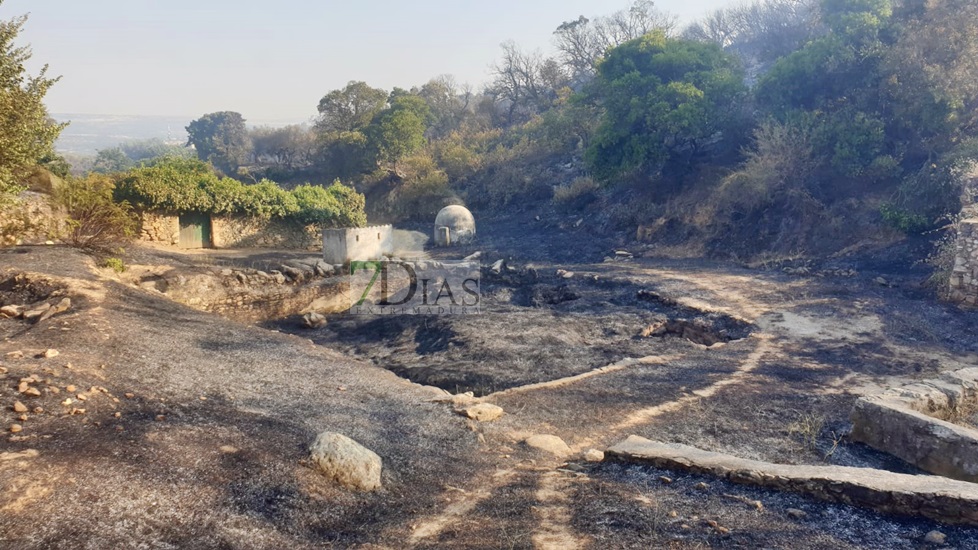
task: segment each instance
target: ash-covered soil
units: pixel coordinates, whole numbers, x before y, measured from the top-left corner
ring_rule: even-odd
[[[833,267],[856,270],[850,277],[787,274],[707,261],[642,258],[643,250],[623,236],[596,236],[576,220],[516,213],[499,220],[480,220],[480,242],[464,249],[431,250],[433,258],[456,259],[481,250],[486,265],[503,258],[514,270],[484,277],[485,314],[471,317],[330,318],[322,331],[301,331],[287,324],[254,327],[173,304],[160,294],[129,286],[79,253],[59,247],[23,247],[0,252],[0,279],[23,272],[55,283],[4,291],[3,300],[30,301],[50,291],[70,295],[73,309],[36,325],[1,319],[0,428],[19,423],[23,430],[0,437],[0,548],[697,548],[921,548],[929,530],[944,532],[949,547],[978,547],[978,530],[884,515],[642,466],[584,464],[583,451],[604,448],[634,434],[759,460],[805,464],[842,464],[917,473],[905,464],[847,441],[849,408],[861,394],[978,364],[978,313],[936,302],[917,268],[838,258]],[[382,491],[352,494],[325,479],[308,463],[309,445],[324,429],[344,433],[377,452],[385,462]],[[445,392],[410,381],[481,392],[506,413],[493,423],[470,422],[454,412]],[[528,450],[521,442],[531,434],[559,435],[572,450],[566,460]],[[139,264],[200,263],[200,256],[136,248]],[[235,254],[234,266],[282,259],[283,253]],[[18,390],[24,378],[42,395],[28,398]],[[642,338],[641,332],[659,322],[663,332]],[[26,414],[11,410],[15,399],[29,406]],[[635,259],[614,254],[625,247]]]
[[[749,324],[724,314],[681,306],[631,282],[549,269],[507,266],[499,273],[483,268],[481,314],[465,315],[332,315],[327,326],[312,332],[303,328],[296,318],[268,324],[275,328],[311,338],[315,343],[364,358],[409,380],[456,393],[472,392],[479,397],[510,388],[577,375],[627,359],[667,353],[677,338],[707,347],[745,338],[754,330]]]

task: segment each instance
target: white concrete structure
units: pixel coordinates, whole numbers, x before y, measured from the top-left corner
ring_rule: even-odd
[[[434,231],[435,245],[440,246],[450,246],[469,243],[475,239],[476,233],[476,226],[474,218],[470,211],[461,205],[452,205],[442,209],[436,217]]]
[[[323,229],[323,256],[325,262],[333,265],[356,261],[378,260],[393,253],[393,229],[391,225],[385,225],[360,228]]]

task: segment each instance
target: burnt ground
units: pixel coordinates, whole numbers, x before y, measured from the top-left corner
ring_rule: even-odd
[[[503,257],[516,270],[484,281],[487,313],[475,317],[371,319],[336,316],[320,331],[301,331],[288,320],[256,328],[202,313],[124,284],[76,252],[54,246],[0,251],[2,273],[39,272],[56,279],[29,292],[66,292],[78,306],[37,326],[0,320],[3,426],[19,420],[7,407],[16,398],[44,411],[30,414],[22,432],[0,440],[0,548],[173,548],[661,548],[922,548],[925,533],[938,528],[954,548],[978,547],[978,531],[819,503],[805,497],[727,484],[710,478],[615,463],[587,465],[575,454],[567,464],[527,451],[519,442],[532,433],[562,436],[575,453],[616,443],[631,434],[757,459],[789,463],[867,466],[913,472],[908,466],[847,441],[848,411],[859,394],[978,362],[978,314],[936,302],[922,284],[927,275],[911,266],[860,260],[855,278],[796,276],[701,260],[643,259],[604,263],[627,239],[592,237],[585,227],[531,218],[484,222],[479,244],[431,254],[454,259],[481,249],[485,264]],[[321,430],[347,433],[384,457],[384,490],[367,495],[348,493],[327,483],[305,463],[308,446]],[[477,391],[506,410],[504,418],[489,424],[471,424],[435,398],[440,394],[407,379]],[[640,337],[649,323],[687,320],[669,335]],[[16,393],[19,380],[34,375],[42,397],[24,399]],[[174,254],[141,249],[142,261],[174,262]],[[640,359],[587,377],[593,369],[626,359]],[[710,347],[697,342],[696,333],[724,337]],[[64,406],[68,385],[76,385],[73,405]],[[57,358],[36,357],[49,347],[61,351]],[[790,519],[789,507],[807,512],[803,519]],[[557,268],[575,272],[571,279],[557,279]],[[18,349],[25,357],[3,356]]]

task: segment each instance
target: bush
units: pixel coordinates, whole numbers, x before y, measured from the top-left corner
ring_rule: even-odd
[[[573,181],[570,185],[557,187],[554,190],[554,202],[560,204],[568,204],[576,202],[580,200],[589,200],[594,198],[600,187],[591,177],[580,177]]]
[[[206,164],[198,160],[169,158],[154,165],[135,169],[121,179],[115,193],[116,200],[131,202],[139,210],[173,213],[198,212],[220,215],[240,215],[265,220],[274,218],[298,220],[303,223],[312,223],[322,226],[363,226],[366,222],[363,195],[337,182],[326,188],[304,185],[291,192],[284,189],[274,182],[266,179],[252,185],[246,185],[232,178],[221,178]]]
[[[115,202],[113,198],[114,182],[108,177],[94,174],[84,179],[70,179],[56,191],[54,198],[56,205],[64,209],[67,216],[67,229],[66,240],[74,246],[87,249],[102,250],[114,248],[132,239],[136,231],[137,221],[130,205],[126,202]]]
[[[102,260],[99,264],[100,267],[113,269],[117,273],[121,274],[125,272],[127,268],[124,262],[121,258],[115,257],[107,257]]]

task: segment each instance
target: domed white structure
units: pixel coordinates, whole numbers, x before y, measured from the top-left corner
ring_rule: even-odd
[[[448,246],[466,244],[473,241],[476,235],[476,227],[474,217],[468,209],[459,205],[452,205],[442,209],[436,217],[434,231],[434,238],[436,246]]]

